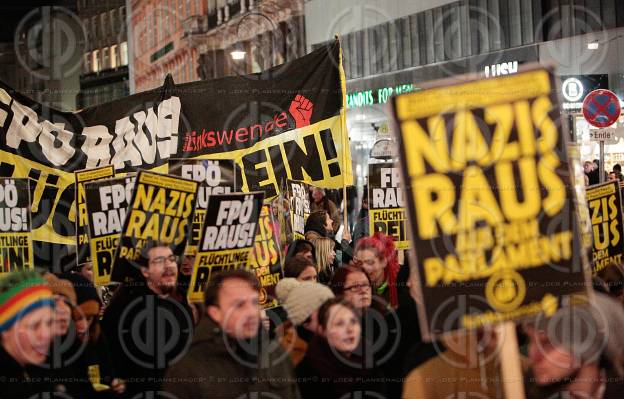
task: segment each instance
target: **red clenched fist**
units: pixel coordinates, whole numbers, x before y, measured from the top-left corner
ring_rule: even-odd
[[[313,103],[309,100],[303,96],[298,94],[292,102],[288,110],[295,120],[296,128],[300,128],[309,125],[313,109]]]

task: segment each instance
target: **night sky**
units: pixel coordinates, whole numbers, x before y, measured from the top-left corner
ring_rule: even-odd
[[[14,32],[16,27],[20,21],[27,13],[35,8],[42,6],[61,6],[76,10],[76,0],[58,0],[54,1],[48,0],[9,0],[7,1],[3,1],[0,7],[0,42],[9,42],[13,40]]]

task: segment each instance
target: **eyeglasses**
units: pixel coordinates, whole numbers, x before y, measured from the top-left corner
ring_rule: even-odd
[[[366,283],[360,283],[362,284],[357,284],[350,286],[347,287],[347,286],[344,287],[344,291],[354,292],[370,290],[371,289],[371,285]]]
[[[176,265],[179,261],[179,257],[176,255],[171,254],[173,255],[165,256],[160,256],[150,260],[150,263],[156,265],[156,266],[160,266],[164,265],[167,260],[170,263],[176,263]]]

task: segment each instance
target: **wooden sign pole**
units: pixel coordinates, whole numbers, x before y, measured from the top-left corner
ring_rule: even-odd
[[[512,322],[506,322],[496,325],[499,350],[499,356],[504,397],[507,399],[525,399],[523,376],[515,324]]]

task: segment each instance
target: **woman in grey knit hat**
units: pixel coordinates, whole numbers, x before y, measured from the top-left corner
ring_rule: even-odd
[[[335,297],[332,291],[324,285],[314,282],[301,282],[293,278],[284,278],[276,285],[276,296],[288,314],[288,320],[278,327],[276,331],[282,345],[289,353],[292,361],[295,366],[302,360],[306,353],[310,341],[318,332],[318,323],[317,316],[319,308],[328,300]]]
[[[604,294],[595,292],[589,304],[570,304],[563,306],[551,317],[540,315],[532,322],[526,324],[524,329],[529,339],[528,353],[530,370],[526,378],[527,398],[584,398],[599,399],[624,398],[624,310],[618,302]]]

